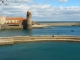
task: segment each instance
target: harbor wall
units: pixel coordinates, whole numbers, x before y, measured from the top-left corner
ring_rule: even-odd
[[[10,45],[11,44],[12,45],[16,43],[20,43],[31,42],[40,42],[47,41],[45,42],[50,41],[54,41],[52,42],[57,41],[65,42],[63,41],[68,42],[80,42],[80,36],[57,36],[53,35],[55,36],[21,36],[7,37],[0,37],[0,45]]]
[[[39,23],[42,25],[47,24],[45,25],[56,26],[80,26],[80,23],[78,22],[58,22],[56,23]]]
[[[50,26],[80,26],[80,23],[78,22],[71,23],[67,23],[63,22],[65,23],[44,23],[36,24],[32,25],[32,28],[42,28]],[[23,25],[19,24],[18,26],[10,26],[7,24],[2,24],[4,25],[0,25],[0,30],[3,29],[23,29]]]

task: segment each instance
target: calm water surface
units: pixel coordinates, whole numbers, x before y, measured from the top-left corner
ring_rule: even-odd
[[[80,36],[80,26],[60,26],[56,27],[48,27],[41,29],[34,29],[27,31],[29,30],[0,30],[0,37],[11,36],[21,36],[34,35],[73,35]]]
[[[80,60],[80,43],[74,42],[32,42],[34,43],[30,43],[16,44],[8,46],[0,46],[0,60]],[[80,27],[78,26],[61,26],[63,27],[57,26],[59,27],[47,27],[44,29],[33,29],[29,31],[27,30],[0,30],[0,37],[16,36],[20,36],[35,35],[73,35],[80,36]]]
[[[10,46],[0,46],[0,60],[80,60],[80,43],[70,42],[32,42],[34,43],[29,43],[17,44]]]

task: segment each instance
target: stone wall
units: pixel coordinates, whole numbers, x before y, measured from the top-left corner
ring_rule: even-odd
[[[6,20],[6,17],[4,16],[0,16],[0,24],[4,24]]]
[[[16,36],[12,37],[0,37],[0,45],[6,45],[18,43],[29,42],[40,42],[44,41],[48,42],[49,41],[54,41],[52,42],[57,41],[65,42],[63,41],[68,42],[80,42],[80,36],[57,36],[53,35],[55,36],[18,36],[14,37]]]

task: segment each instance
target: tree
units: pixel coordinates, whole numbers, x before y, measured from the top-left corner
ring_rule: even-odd
[[[7,5],[4,1],[5,0],[0,0],[1,4],[0,5],[2,4]],[[6,1],[7,1],[8,0],[6,0]]]

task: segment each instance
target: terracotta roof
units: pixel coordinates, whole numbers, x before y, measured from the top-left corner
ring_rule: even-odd
[[[20,20],[21,21],[26,19],[27,18],[19,17],[9,17],[11,18],[6,18],[6,20]]]

